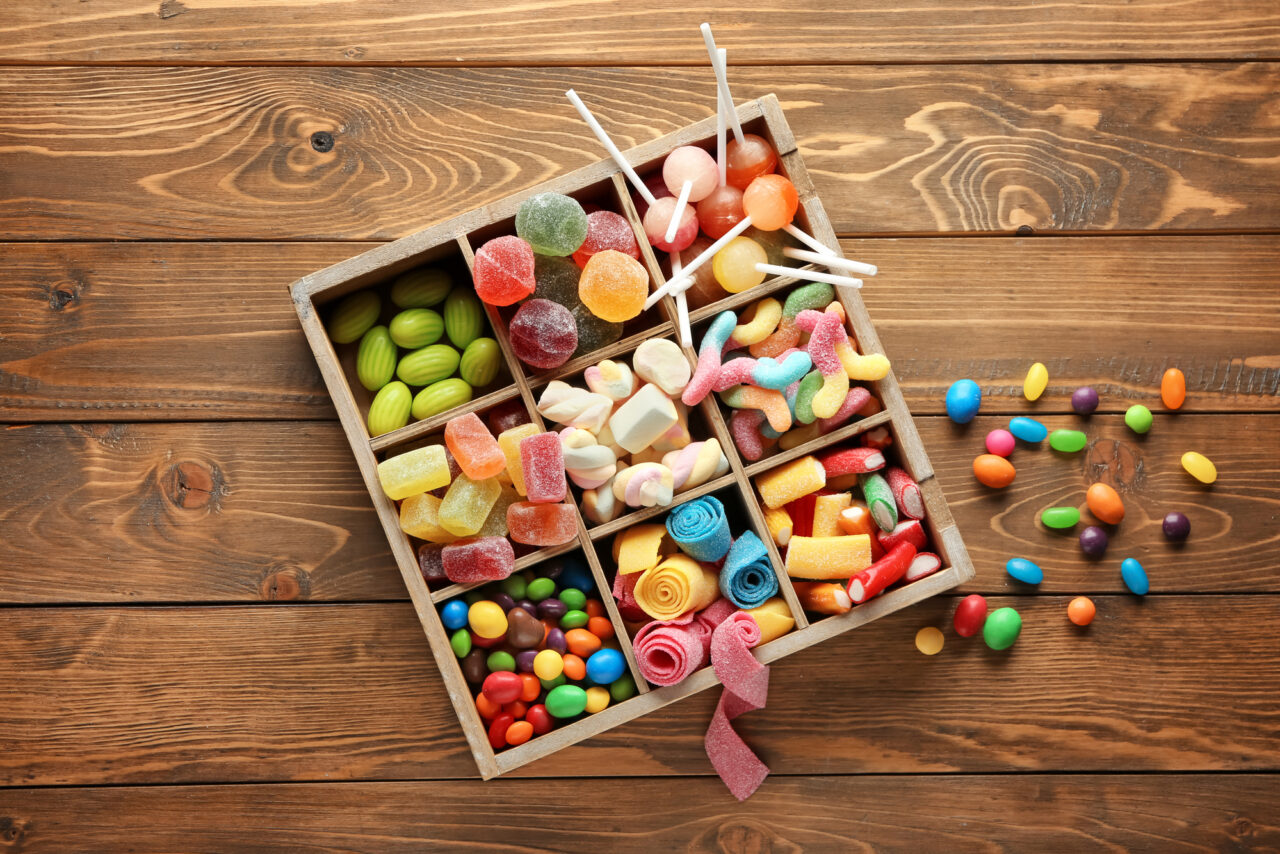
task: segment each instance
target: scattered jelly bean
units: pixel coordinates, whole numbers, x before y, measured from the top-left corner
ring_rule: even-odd
[[[1093,558],[1099,558],[1104,555],[1109,543],[1109,538],[1105,530],[1097,526],[1087,526],[1081,533],[1079,539],[1081,549],[1086,556]]]
[[[1043,580],[1043,570],[1037,565],[1031,561],[1023,558],[1010,558],[1006,564],[1006,570],[1011,577],[1026,584],[1039,585]]]
[[[516,670],[516,664],[514,656],[510,653],[502,650],[498,650],[490,654],[486,660],[486,664],[491,672],[496,672],[500,671],[513,672]]]
[[[1183,405],[1186,395],[1186,381],[1183,372],[1176,368],[1170,368],[1164,373],[1161,383],[1161,400],[1169,410],[1177,410]]]
[[[1181,459],[1181,466],[1197,480],[1206,484],[1211,484],[1217,480],[1216,466],[1205,456],[1197,452],[1185,452]]]
[[[1099,404],[1099,396],[1096,390],[1091,387],[1085,386],[1077,389],[1072,393],[1071,403],[1073,410],[1078,414],[1084,416],[1092,414],[1097,408]]]
[[[935,655],[942,650],[945,640],[943,633],[935,627],[930,626],[919,629],[915,637],[915,647],[923,654],[930,656]]]
[[[569,610],[560,618],[560,626],[563,630],[578,629],[585,627],[590,619],[585,611],[577,610]]]
[[[1045,425],[1035,419],[1022,416],[1011,418],[1007,429],[1018,439],[1030,443],[1038,443],[1044,440],[1049,433]]]
[[[1043,363],[1037,362],[1030,367],[1024,381],[1023,389],[1025,398],[1029,401],[1037,401],[1046,389],[1049,378],[1047,367]]]
[[[450,645],[456,657],[460,659],[464,658],[472,650],[472,645],[470,632],[465,629],[459,629],[452,634],[450,638]]]
[[[537,603],[537,607],[538,617],[542,619],[558,620],[564,616],[569,610],[568,606],[558,597],[549,597]]]
[[[571,652],[563,655],[564,669],[563,676],[572,681],[580,681],[585,678],[586,673],[585,666],[585,661],[578,655]]]
[[[983,627],[983,637],[988,647],[994,650],[1005,650],[1012,646],[1019,636],[1022,625],[1022,619],[1017,611],[1008,607],[1003,607],[996,610],[989,615]]]
[[[582,713],[585,709],[587,704],[587,692],[578,686],[565,684],[552,689],[546,697],[545,705],[548,713],[552,716],[558,718],[570,718]]]
[[[1121,573],[1123,582],[1132,593],[1139,595],[1146,595],[1149,589],[1149,582],[1145,570],[1139,561],[1133,558],[1125,558],[1121,564]]]
[[[637,692],[637,688],[633,678],[629,675],[623,675],[609,686],[610,695],[615,703],[622,702],[634,696]]]
[[[1189,518],[1181,512],[1173,511],[1165,516],[1162,523],[1162,528],[1164,535],[1168,540],[1178,542],[1186,540],[1190,533],[1191,528]]]
[[[1088,508],[1093,515],[1101,521],[1107,524],[1116,525],[1122,521],[1125,515],[1125,508],[1123,502],[1115,489],[1103,482],[1091,484],[1086,494],[1086,501]]]
[[[523,689],[523,682],[517,674],[505,671],[497,671],[489,674],[483,681],[482,692],[487,698],[496,703],[503,704],[514,702],[518,699]]]
[[[527,585],[526,592],[527,598],[537,603],[552,596],[556,590],[556,585],[555,581],[549,578],[536,578]]]
[[[972,594],[964,598],[958,606],[953,619],[953,623],[956,633],[962,637],[972,637],[982,628],[987,616],[988,606],[984,597],[978,594]]]
[[[1016,447],[1015,437],[1006,430],[998,428],[988,433],[985,440],[985,447],[989,453],[1002,457],[1008,457]]]
[[[609,685],[619,679],[625,671],[625,660],[619,651],[608,648],[597,650],[587,661],[586,666],[587,678],[599,685]]]
[[[559,594],[559,598],[569,610],[582,610],[585,606],[587,599],[586,594],[580,590],[575,588],[563,588]]]
[[[461,629],[468,624],[468,607],[463,601],[454,599],[445,604],[441,611],[441,619],[447,629],[454,630]]]
[[[506,615],[496,603],[485,600],[472,604],[468,612],[468,621],[471,628],[480,638],[493,639],[502,637],[507,632],[508,624]]]
[[[561,675],[563,670],[563,658],[560,653],[550,649],[545,649],[538,652],[533,663],[533,672],[541,680],[552,680]]]
[[[564,632],[558,628],[554,628],[549,630],[544,641],[546,648],[563,655],[567,650]]]
[[[1068,619],[1077,626],[1088,626],[1093,620],[1097,610],[1091,599],[1082,596],[1074,598],[1068,605]]]
[[[616,632],[610,620],[606,617],[589,617],[587,628],[590,632],[603,641],[608,640],[614,637]]]
[[[970,379],[963,379],[955,382],[950,386],[946,394],[945,406],[948,416],[957,423],[962,424],[969,423],[979,411],[981,402],[981,390],[978,384]]]
[[[601,640],[583,628],[571,628],[565,632],[566,642],[571,653],[584,660],[592,655],[601,648]],[[570,674],[570,678],[580,678]]]
[[[1015,479],[1016,471],[1013,465],[1003,457],[992,454],[984,454],[975,458],[973,465],[974,475],[982,485],[994,488],[1002,488],[1008,486]]]
[[[1080,511],[1074,507],[1061,506],[1048,508],[1041,512],[1040,520],[1045,526],[1052,529],[1063,530],[1074,527],[1080,521]]]
[[[1087,435],[1081,431],[1061,429],[1052,432],[1049,437],[1049,443],[1052,449],[1065,453],[1075,453],[1084,449],[1088,443]]]
[[[1124,419],[1126,425],[1136,433],[1145,434],[1150,430],[1153,421],[1152,412],[1145,406],[1138,403],[1129,407],[1125,414]]]

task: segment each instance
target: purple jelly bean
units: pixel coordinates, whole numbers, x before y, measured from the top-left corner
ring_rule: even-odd
[[[514,599],[508,594],[504,592],[497,592],[489,596],[490,600],[496,603],[506,613],[516,606]]]
[[[1099,404],[1099,396],[1095,389],[1087,386],[1076,389],[1071,399],[1072,408],[1079,415],[1090,415],[1096,410]]]
[[[544,642],[545,648],[553,650],[563,655],[567,650],[567,644],[564,633],[561,629],[557,628],[550,629]]]
[[[1162,528],[1164,535],[1168,540],[1178,542],[1186,540],[1190,533],[1191,528],[1189,518],[1181,512],[1173,511],[1165,516],[1162,523]]]
[[[538,614],[537,605],[529,599],[523,599],[516,603],[516,604],[528,612],[533,616],[537,618]]]
[[[1081,549],[1088,557],[1099,558],[1106,552],[1109,542],[1109,538],[1105,530],[1097,526],[1088,526],[1080,533],[1079,540]]]
[[[538,649],[531,649],[518,652],[515,657],[517,670],[523,673],[532,673],[534,659],[538,653]]]
[[[552,597],[544,600],[538,604],[538,615],[540,618],[558,620],[569,610],[565,604],[559,599]]]

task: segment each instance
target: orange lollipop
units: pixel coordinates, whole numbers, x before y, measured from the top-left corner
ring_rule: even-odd
[[[743,194],[743,208],[752,225],[763,231],[775,231],[783,228],[791,223],[798,209],[798,192],[790,180],[781,175],[769,174],[755,178]]]

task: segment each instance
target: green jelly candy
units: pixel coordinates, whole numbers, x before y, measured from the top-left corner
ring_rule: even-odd
[[[1125,423],[1136,433],[1140,434],[1144,434],[1148,432],[1152,425],[1153,419],[1151,411],[1145,406],[1139,404],[1135,404],[1126,411],[1124,418]]]
[[[1080,511],[1074,507],[1051,507],[1041,512],[1041,521],[1047,527],[1055,529],[1066,529],[1074,527],[1080,521]]]
[[[578,589],[574,588],[566,588],[561,590],[558,597],[569,610],[582,610],[586,604],[587,598],[585,593]]]
[[[536,603],[548,598],[556,592],[556,586],[555,581],[549,578],[541,577],[535,579],[527,585],[526,592],[526,598]]]
[[[473,292],[459,288],[451,291],[443,306],[443,319],[445,332],[451,342],[460,350],[464,350],[472,341],[481,336],[485,326],[485,315],[483,307]]]
[[[1049,443],[1052,449],[1066,453],[1073,453],[1081,451],[1087,446],[1088,440],[1086,434],[1080,431],[1059,429],[1052,432],[1049,437]]]
[[[432,310],[424,308],[416,308],[402,311],[394,316],[389,325],[389,331],[392,339],[398,346],[408,349],[418,349],[434,343],[440,339],[444,333],[444,321],[440,314]]]
[[[550,691],[567,683],[567,678],[562,672],[552,679],[541,679],[539,680],[544,690]]]
[[[452,277],[445,271],[434,268],[420,268],[401,275],[395,279],[390,290],[390,298],[397,307],[404,309],[429,307],[444,301],[453,286]]]
[[[820,371],[815,369],[804,376],[799,384],[793,408],[796,421],[803,424],[812,424],[816,418],[812,408],[812,401],[823,385],[824,380]]]
[[[1002,607],[989,614],[983,627],[983,639],[992,650],[1005,650],[1012,646],[1018,638],[1022,625],[1022,620],[1017,611],[1008,607]]]
[[[470,633],[465,627],[454,632],[450,638],[450,645],[456,657],[460,659],[464,658],[472,649],[472,642]]]
[[[343,344],[357,341],[376,323],[381,310],[381,302],[376,292],[369,290],[363,290],[350,295],[340,301],[331,316],[328,328],[329,336],[334,343]]]
[[[503,581],[501,585],[503,591],[514,600],[519,600],[525,598],[526,594],[527,583],[526,579],[519,575],[512,575]]]
[[[580,714],[586,709],[587,697],[585,690],[575,685],[565,684],[551,689],[545,701],[545,705],[549,714],[558,718],[570,718]]]
[[[534,271],[536,285],[533,297],[550,300],[563,306],[572,312],[582,305],[579,293],[579,282],[581,270],[576,264],[564,258],[536,255]]]
[[[585,626],[589,620],[589,616],[583,610],[569,610],[563,616],[560,621],[560,627],[564,630],[568,630]]]
[[[395,430],[405,426],[408,422],[411,409],[412,395],[408,387],[403,382],[393,381],[383,386],[377,393],[370,405],[367,415],[367,424],[371,436],[378,436]]]
[[[571,357],[575,358],[593,352],[614,343],[621,338],[624,330],[624,324],[608,321],[595,316],[584,306],[579,304],[570,310],[578,329],[578,345]]]
[[[799,288],[791,292],[785,300],[783,312],[784,317],[794,319],[802,310],[811,309],[821,311],[835,299],[835,291],[831,285],[823,283],[813,283]]]
[[[410,352],[400,360],[396,373],[399,379],[412,386],[425,387],[450,377],[459,366],[459,354],[454,348],[443,344],[433,344]]]
[[[486,660],[486,664],[490,672],[496,672],[500,671],[513,672],[516,670],[516,663],[514,657],[508,652],[499,650],[490,654]]]
[[[376,392],[393,379],[395,374],[397,349],[391,338],[387,327],[378,325],[368,330],[360,341],[356,363],[358,380],[366,389]]]
[[[609,690],[612,700],[616,703],[621,702],[634,696],[637,692],[636,684],[630,675],[624,675],[610,685]]]
[[[572,198],[559,193],[541,193],[524,201],[518,209],[515,222],[517,235],[529,243],[535,253],[552,256],[569,256],[581,246],[587,234],[588,224],[586,213],[578,202]]]
[[[461,378],[473,387],[485,387],[495,380],[502,362],[502,356],[498,343],[493,338],[479,337],[468,344],[460,360],[459,371]]]

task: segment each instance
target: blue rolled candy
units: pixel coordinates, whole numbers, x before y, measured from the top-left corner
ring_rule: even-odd
[[[625,669],[625,662],[621,653],[611,648],[601,648],[594,653],[586,660],[586,672],[587,678],[598,685],[608,685],[621,677]]]
[[[1125,558],[1121,564],[1121,571],[1122,579],[1127,588],[1133,593],[1140,596],[1146,595],[1149,590],[1149,580],[1144,568],[1139,561],[1133,558]]]
[[[447,629],[454,630],[462,628],[468,624],[468,608],[464,601],[454,599],[445,604],[441,611],[441,619]]]
[[[1008,429],[1016,438],[1029,443],[1038,443],[1044,440],[1048,434],[1047,426],[1036,420],[1028,417],[1019,416],[1011,419],[1009,423]]]
[[[706,496],[678,506],[667,515],[666,527],[672,538],[683,552],[695,560],[705,562],[719,561],[728,552],[732,539],[723,504],[713,496]]]
[[[955,382],[950,386],[946,394],[945,403],[946,412],[951,419],[957,423],[964,424],[969,423],[979,411],[981,402],[981,389],[977,383],[970,379],[963,379]]]
[[[778,594],[779,588],[778,581],[768,557],[764,544],[754,532],[748,531],[735,541],[729,551],[719,577],[719,584],[722,594],[740,609],[749,609],[757,607]]]
[[[1012,558],[1005,563],[1008,574],[1019,581],[1029,584],[1038,585],[1043,581],[1043,570],[1037,565],[1029,560],[1021,558]]]
[[[557,581],[559,588],[575,588],[586,593],[592,592],[595,588],[595,582],[587,565],[580,558],[563,558],[563,568]]]
[[[781,363],[771,357],[763,357],[758,359],[752,375],[753,383],[759,387],[776,390],[783,390],[793,383],[798,382],[812,369],[811,356],[802,350],[788,354]]]

